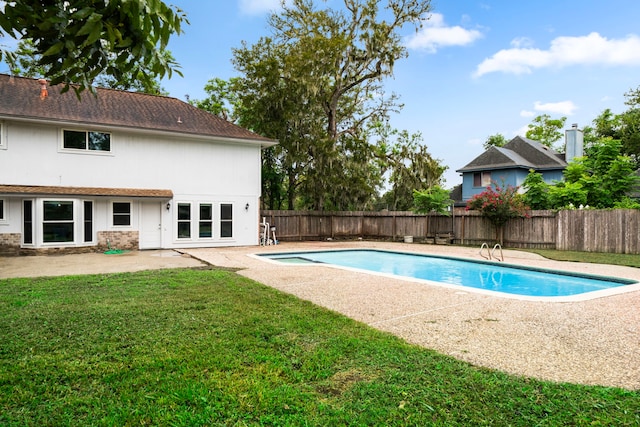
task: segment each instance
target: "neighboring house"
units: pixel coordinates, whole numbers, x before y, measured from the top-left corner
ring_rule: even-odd
[[[97,96],[85,91],[79,101],[73,90],[61,94],[58,87],[47,89],[45,81],[0,75],[0,253],[103,250],[109,247],[120,249],[145,249],[257,245],[259,241],[259,205],[261,186],[261,152],[263,148],[275,145],[276,141],[260,136],[174,98],[97,88]]]
[[[550,184],[563,179],[563,171],[567,165],[564,155],[536,141],[517,136],[502,147],[492,146],[468,164],[456,172],[462,173],[462,200],[466,202],[475,195],[482,192],[493,183],[501,185],[521,186],[531,169],[542,174],[544,181]],[[582,131],[575,126],[571,129],[566,131],[566,151],[570,159],[582,156]]]

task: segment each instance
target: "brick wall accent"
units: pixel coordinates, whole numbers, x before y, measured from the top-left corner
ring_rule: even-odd
[[[136,231],[103,231],[98,233],[98,245],[88,246],[49,248],[21,248],[21,233],[10,233],[0,234],[0,256],[17,256],[40,255],[71,254],[81,253],[102,252],[108,250],[107,239],[112,249],[131,250],[139,250],[139,233]]]
[[[20,251],[21,237],[21,233],[7,233],[3,234],[0,234],[0,256],[12,256],[19,255]]]
[[[97,233],[98,239],[97,249],[100,251],[107,251],[110,244],[111,249],[130,250],[139,250],[139,231],[100,231]]]

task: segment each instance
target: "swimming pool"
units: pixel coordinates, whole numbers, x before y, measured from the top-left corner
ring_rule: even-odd
[[[349,249],[343,250],[267,254],[258,255],[281,263],[298,264],[315,264],[320,263],[345,268],[422,280],[495,293],[528,297],[568,297],[606,290],[636,283],[632,280],[547,270],[488,262],[430,255],[367,249]]]

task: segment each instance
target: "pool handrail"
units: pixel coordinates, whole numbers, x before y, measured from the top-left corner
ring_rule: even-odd
[[[493,248],[493,249],[490,254],[491,256],[491,257],[503,262],[504,261],[504,257],[501,245],[498,243],[496,243]],[[497,248],[498,249],[500,250],[500,256],[499,258],[494,255],[494,254]]]
[[[491,253],[488,244],[485,242],[483,242],[480,249],[479,254],[484,258],[488,260],[491,260]],[[487,255],[486,257],[482,252],[486,247]]]

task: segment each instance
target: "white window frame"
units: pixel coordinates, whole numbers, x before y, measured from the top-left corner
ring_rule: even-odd
[[[193,226],[194,219],[193,216],[193,202],[178,202],[174,205],[176,206],[175,215],[175,235],[176,239],[183,241],[188,240],[193,240],[194,233]],[[189,219],[180,219],[180,206],[182,205],[189,206]],[[184,237],[180,236],[179,225],[179,224],[183,223],[188,223],[189,236]]]
[[[134,223],[133,212],[133,208],[134,208],[132,200],[111,200],[109,205],[110,211],[110,216],[111,226],[116,229],[128,229],[132,228]],[[116,214],[114,208],[115,204],[129,204],[129,214],[128,212],[129,220],[129,224],[123,225],[125,224],[116,224],[116,221],[114,221]],[[124,216],[124,214],[117,214]]]
[[[73,129],[67,128],[63,128],[60,132],[60,136],[59,151],[66,153],[86,154],[99,155],[113,155],[113,134],[110,132],[108,132],[97,130]],[[109,135],[109,150],[91,150],[89,147],[89,133],[100,133]],[[65,147],[65,132],[70,132],[85,133],[85,148],[71,148]]]
[[[5,223],[8,221],[8,199],[0,197],[0,224]]]
[[[197,238],[201,240],[210,240],[214,238],[215,234],[215,206],[214,202],[199,202],[198,207]],[[211,228],[211,235],[202,237],[201,234],[201,227],[203,223],[208,223]],[[210,218],[206,219],[202,219],[201,212],[202,206],[209,206],[210,210]]]
[[[21,203],[21,231],[22,235],[21,240],[21,245],[24,247],[33,247],[37,246],[36,234],[37,222],[35,216],[36,207],[36,203],[37,203],[35,199],[23,199]],[[31,227],[30,233],[31,237],[31,242],[25,242],[25,237],[26,231],[25,224],[25,211],[24,207],[26,202],[30,202],[30,206],[31,210],[30,215],[31,215],[31,219],[30,223]]]
[[[218,205],[218,222],[219,226],[218,237],[222,240],[233,240],[235,235],[235,228],[234,209],[235,205],[231,202],[220,202]],[[222,212],[223,206],[231,206],[231,219],[222,219]],[[223,227],[223,223],[231,223],[231,236],[222,236]]]
[[[50,246],[78,246],[78,224],[77,199],[59,198],[54,198],[46,197],[48,198],[43,198],[38,201],[38,208],[41,210],[37,220],[37,225],[40,231],[39,236],[40,234],[39,240],[43,247]],[[44,205],[48,202],[72,202],[72,220],[67,220],[47,221],[47,223],[55,222],[66,223],[72,223],[73,239],[70,241],[49,241],[45,242],[44,237],[45,220],[44,215]]]

